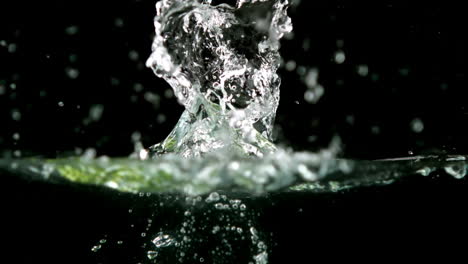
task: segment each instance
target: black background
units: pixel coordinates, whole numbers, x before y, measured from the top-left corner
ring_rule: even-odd
[[[298,150],[316,150],[327,146],[333,136],[341,137],[344,149],[342,155],[349,158],[375,158],[405,156],[411,151],[415,154],[450,153],[466,153],[468,146],[465,136],[468,132],[466,102],[466,48],[463,8],[442,3],[421,5],[404,1],[303,1],[289,9],[294,25],[294,36],[282,41],[281,52],[285,62],[292,61],[306,69],[315,68],[319,70],[319,82],[325,89],[325,94],[316,105],[304,101],[305,85],[300,74],[282,69],[281,101],[277,116],[276,143]],[[99,155],[126,156],[133,151],[132,133],[139,132],[146,147],[163,140],[175,124],[183,109],[171,95],[170,87],[143,65],[149,55],[153,32],[154,1],[37,1],[3,1],[0,5],[0,38],[6,45],[0,47],[0,84],[4,93],[0,97],[0,147],[4,157],[11,156],[13,150],[21,150],[21,155],[51,157],[75,155],[88,148],[95,148]],[[103,107],[102,117],[97,122],[87,122],[90,110],[95,104]],[[414,118],[423,121],[424,131],[416,134],[411,128],[411,122]],[[334,54],[340,50],[346,54],[344,64],[336,64]],[[367,76],[358,75],[359,65],[366,65],[370,71]],[[66,72],[75,68],[79,73],[76,79],[70,78]],[[12,111],[21,112],[21,120],[13,120]],[[156,104],[147,101],[150,96],[159,98]],[[10,44],[15,44],[14,52],[9,51]],[[17,140],[13,139],[15,132],[21,137]]]
[[[281,52],[285,61],[295,60],[297,65],[320,70],[319,83],[325,87],[325,96],[315,105],[307,103],[303,97],[306,87],[299,74],[280,69],[283,80],[277,119],[277,143],[299,150],[315,150],[327,146],[333,136],[339,135],[344,145],[342,157],[369,159],[431,153],[467,154],[466,52],[464,8],[443,3],[422,5],[407,1],[302,1],[289,12],[294,22],[294,38],[283,40]],[[0,120],[0,152],[3,157],[15,156],[14,151],[21,150],[21,156],[59,157],[79,154],[78,149],[95,148],[99,155],[126,156],[133,151],[132,134],[138,130],[146,147],[160,141],[169,133],[183,109],[169,93],[170,87],[143,65],[149,55],[153,32],[154,1],[0,1],[0,40],[7,45],[0,45]],[[257,220],[263,234],[270,239],[270,263],[303,263],[341,261],[404,261],[442,258],[450,263],[450,258],[464,256],[466,233],[466,180],[456,180],[440,172],[433,178],[411,177],[385,187],[361,188],[334,194],[274,193],[260,197],[250,196],[242,199],[258,216]],[[154,235],[160,228],[171,229],[180,224],[183,203],[176,200],[177,196],[153,195],[149,197],[114,192],[100,187],[36,182],[1,170],[2,186],[10,191],[2,199],[2,239],[9,245],[2,250],[1,263],[144,263],[147,247],[141,246],[150,240],[141,237],[148,219],[155,221],[148,235]],[[89,109],[94,105],[103,105],[102,119],[88,123]],[[409,125],[416,117],[424,122],[424,131],[416,134]],[[103,238],[109,240],[98,255],[89,250]],[[346,62],[337,65],[333,55],[341,49],[346,53]],[[246,256],[239,252],[235,257],[224,259],[225,263],[242,263]],[[359,65],[368,65],[370,75],[362,76],[356,72]],[[160,104],[148,103],[148,92],[160,97]],[[78,78],[72,80],[66,73],[70,68],[79,70]],[[15,111],[22,112],[20,121],[12,118]],[[308,140],[311,135],[318,136],[316,141]],[[119,239],[125,242],[123,247],[116,244]],[[208,235],[206,245],[214,243]],[[307,38],[310,48],[303,49]],[[19,132],[19,140],[12,139]],[[207,217],[215,219],[215,212]]]

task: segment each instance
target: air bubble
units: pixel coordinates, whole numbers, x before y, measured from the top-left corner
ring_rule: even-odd
[[[467,173],[467,167],[464,165],[451,165],[453,166],[448,166],[444,168],[447,173],[457,179],[461,179],[465,177]]]
[[[176,242],[174,238],[173,238],[169,235],[161,233],[159,233],[152,241],[152,242],[156,248],[161,248],[171,246]]]
[[[151,250],[147,252],[147,255],[148,259],[152,260],[156,258],[157,258],[158,254],[158,252],[156,251]]]
[[[208,203],[219,201],[220,197],[218,193],[217,192],[213,192],[204,200]]]

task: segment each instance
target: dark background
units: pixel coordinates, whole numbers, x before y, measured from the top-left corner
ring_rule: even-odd
[[[466,154],[468,149],[467,134],[465,9],[445,3],[419,5],[408,1],[315,1],[303,0],[290,11],[294,24],[294,38],[285,39],[281,50],[285,61],[294,61],[305,69],[317,68],[320,73],[319,82],[325,89],[325,96],[314,106],[304,100],[305,85],[298,71],[279,70],[283,80],[277,119],[277,142],[298,150],[315,150],[327,146],[333,136],[340,136],[344,146],[343,156],[350,158],[376,158],[435,153]],[[38,156],[53,157],[76,155],[88,148],[95,148],[99,155],[125,156],[132,152],[138,131],[145,146],[161,141],[171,130],[183,109],[171,95],[169,86],[143,65],[149,55],[153,31],[154,1],[0,1],[0,157]],[[456,257],[465,257],[467,181],[454,179],[440,170],[432,177],[407,177],[391,185],[380,187],[364,187],[338,193],[319,194],[307,193],[271,193],[260,197],[248,195],[241,197],[255,217],[263,235],[269,239],[270,263],[372,262],[418,260],[442,258],[444,263]],[[185,198],[179,195],[140,195],[115,192],[103,187],[34,181],[27,176],[0,170],[2,188],[2,221],[0,233],[3,242],[1,263],[152,263],[144,257],[152,245],[148,242],[160,229],[177,231],[181,224]],[[205,242],[193,251],[206,253],[219,237],[206,233],[205,223],[201,222],[195,227]],[[243,263],[248,254],[237,252],[235,256],[218,259],[218,263]],[[194,211],[205,216],[208,221],[215,221],[220,214],[202,207]],[[418,118],[425,124],[422,132],[416,133],[410,123]],[[337,64],[333,57],[340,49],[347,55],[344,64]],[[97,254],[90,250],[104,237],[107,241]],[[160,263],[174,263],[173,251],[165,254]],[[90,118],[90,109],[103,110],[101,118]],[[365,76],[358,74],[358,68],[365,64],[370,72]],[[146,231],[148,219],[153,221],[152,227]],[[215,263],[207,257],[205,263]]]
[[[282,68],[279,72],[282,77],[281,100],[277,116],[276,143],[298,150],[316,150],[327,146],[333,136],[341,137],[344,149],[342,155],[349,158],[376,158],[437,153],[464,154],[468,150],[467,131],[466,47],[463,8],[442,3],[421,5],[407,1],[296,1],[290,12],[294,25],[294,34],[283,40],[281,52],[285,62],[295,61],[298,68],[319,70],[319,82],[325,89],[325,94],[317,104],[310,104],[303,99],[306,88],[299,70],[289,71]],[[125,1],[30,1],[18,0],[0,2],[0,105],[0,152],[3,157],[33,156],[54,157],[80,154],[84,149],[95,148],[98,155],[125,156],[130,155],[139,134],[145,148],[163,140],[175,124],[183,109],[172,96],[169,86],[143,65],[149,55],[153,34],[154,1],[141,0]],[[423,131],[417,134],[410,125],[415,118],[424,124]],[[334,56],[339,51],[345,52],[346,60],[341,64],[335,63]],[[103,110],[102,115],[95,119],[90,118],[90,109]],[[368,74],[364,76],[358,73],[359,66],[367,66]]]

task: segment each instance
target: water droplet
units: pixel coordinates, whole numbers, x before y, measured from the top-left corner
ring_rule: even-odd
[[[375,125],[371,127],[371,130],[372,134],[376,135],[380,134],[381,130],[381,128],[379,126]]]
[[[308,51],[310,48],[311,43],[309,42],[311,42],[310,39],[307,38],[303,41],[302,46],[302,47],[304,51]]]
[[[161,99],[159,95],[154,93],[148,92],[147,91],[144,95],[144,99],[150,103],[154,105],[153,106],[157,108],[158,107],[160,106]]]
[[[399,69],[399,72],[401,76],[408,76],[410,72],[410,69],[408,68],[403,68]]]
[[[334,59],[337,64],[341,64],[345,62],[346,57],[344,52],[340,50],[335,53]]]
[[[94,159],[96,156],[96,150],[92,148],[89,148],[85,150],[81,157],[84,160],[89,160],[87,161]]]
[[[114,25],[119,28],[123,27],[124,25],[124,20],[121,18],[116,18],[114,21]]]
[[[98,105],[92,105],[89,111],[89,116],[91,120],[96,122],[100,120],[102,116],[104,110],[104,106],[100,104],[96,104]]]
[[[8,46],[8,52],[11,53],[15,53],[17,50],[17,45],[13,43],[10,43]]]
[[[73,63],[77,62],[78,58],[79,57],[75,54],[70,54],[69,56],[69,60],[72,64]],[[49,57],[50,59],[50,56]]]
[[[215,234],[220,231],[220,227],[218,226],[214,226],[212,230],[212,233]]]
[[[111,77],[110,80],[111,87],[112,86],[119,86],[120,84],[120,79],[119,79],[115,77]]]
[[[320,85],[318,85],[313,88],[308,90],[304,93],[304,100],[309,103],[317,103],[324,93],[324,90],[322,86]]]
[[[285,65],[286,70],[289,71],[294,71],[296,68],[296,62],[293,60],[289,60],[291,61],[288,61]]]
[[[363,77],[364,77],[368,76],[369,72],[369,69],[367,65],[359,65],[357,69],[358,74]]]
[[[139,55],[137,51],[133,50],[132,49],[129,53],[129,59],[133,61],[137,61],[139,59]]]
[[[70,79],[77,79],[80,73],[77,69],[69,67],[68,66],[65,70],[67,75]]]
[[[149,153],[146,149],[142,149],[138,152],[138,156],[140,160],[145,160],[149,158]]]
[[[144,86],[140,83],[135,83],[133,87],[133,88],[136,92],[140,92],[144,90]]]
[[[338,39],[336,42],[336,46],[339,48],[343,48],[344,46],[344,40],[342,39]]]
[[[164,114],[158,114],[156,119],[159,124],[161,124],[165,122],[167,118],[166,117]]]
[[[308,88],[311,89],[315,87],[318,83],[318,70],[314,68],[311,68],[307,73],[304,79],[304,81]]]
[[[14,121],[20,121],[22,116],[20,111],[16,109],[13,109],[11,112],[11,116]]]
[[[16,150],[13,152],[13,156],[16,158],[20,158],[22,154],[20,150]]]
[[[70,26],[66,28],[65,31],[67,35],[76,35],[79,31],[79,27],[77,26]]]
[[[96,252],[97,252],[101,249],[102,245],[96,245],[92,247],[91,250],[91,251]]]
[[[424,124],[419,118],[415,118],[417,119],[412,120],[410,125],[413,132],[417,133],[421,133],[424,129]]]
[[[20,134],[18,133],[14,133],[12,137],[15,141],[18,141],[20,138]]]

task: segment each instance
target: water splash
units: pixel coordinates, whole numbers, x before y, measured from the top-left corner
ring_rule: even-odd
[[[287,15],[288,0],[238,0],[235,7],[225,4],[214,6],[207,0],[162,0],[156,4],[157,14],[154,22],[156,33],[152,47],[152,53],[146,64],[152,68],[156,75],[164,79],[171,85],[178,100],[186,108],[174,129],[164,141],[151,147],[150,151],[151,157],[168,153],[176,153],[185,157],[196,157],[212,151],[222,149],[246,155],[262,156],[275,151],[276,147],[271,142],[272,128],[279,100],[280,77],[275,73],[279,66],[279,41],[284,34],[292,30],[291,20]]]

